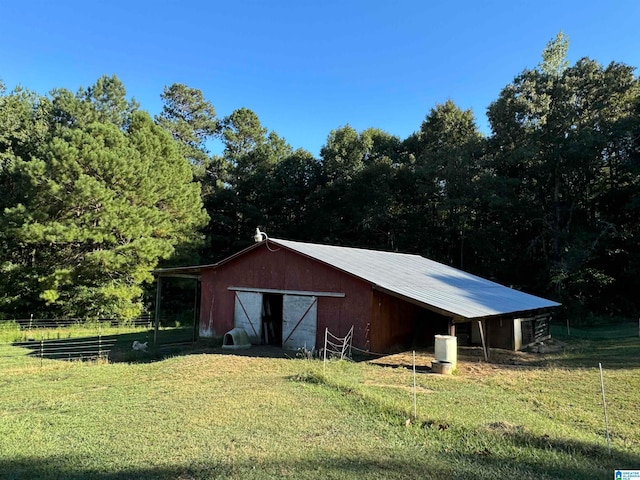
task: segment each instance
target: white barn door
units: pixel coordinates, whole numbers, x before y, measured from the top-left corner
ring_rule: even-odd
[[[283,295],[283,302],[282,347],[293,350],[304,347],[310,350],[315,348],[317,324],[317,297],[311,296],[289,295]]]
[[[255,292],[248,292],[236,291],[235,296],[234,321],[235,327],[244,329],[248,336],[251,343],[256,344],[260,344],[262,335],[262,294]]]

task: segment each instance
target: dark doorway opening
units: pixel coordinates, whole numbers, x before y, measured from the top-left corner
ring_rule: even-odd
[[[282,346],[283,307],[283,294],[276,294],[266,293],[263,294],[262,317],[264,337],[263,340],[265,344],[277,346]]]
[[[444,316],[426,309],[420,308],[415,314],[413,326],[413,347],[430,347],[434,345],[435,341],[435,335],[444,335],[448,334],[449,319]]]
[[[464,323],[459,323],[455,324],[455,335],[457,338],[457,346],[470,346],[472,343],[472,326],[471,322],[466,322]]]

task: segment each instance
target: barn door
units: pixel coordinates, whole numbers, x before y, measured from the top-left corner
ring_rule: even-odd
[[[315,349],[317,321],[317,298],[313,296],[284,295],[283,304],[282,346],[286,349],[296,349],[305,347],[309,350]]]
[[[234,321],[235,327],[244,329],[248,336],[251,343],[258,344],[261,342],[262,332],[262,294],[255,292],[248,292],[236,291],[235,296]]]

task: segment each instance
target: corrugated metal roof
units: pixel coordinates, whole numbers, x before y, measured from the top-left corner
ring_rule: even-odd
[[[522,292],[417,255],[405,254],[354,248],[306,243],[269,238],[268,242],[279,245],[320,261],[371,283],[380,290],[450,313],[455,316],[470,319],[530,311],[559,306],[556,302]]]
[[[182,267],[175,267],[161,268],[152,270],[153,274],[160,277],[175,277],[198,278],[200,276],[202,269],[214,267],[217,265],[213,264],[209,264],[207,265],[202,265]]]

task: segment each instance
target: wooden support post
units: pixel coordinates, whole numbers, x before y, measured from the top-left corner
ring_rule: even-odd
[[[198,297],[200,281],[197,278],[195,281],[194,295],[193,314],[193,323],[194,321],[193,330],[193,337],[192,339],[194,343],[198,336],[199,331],[198,326],[198,312],[197,308],[198,302]]]
[[[486,361],[488,361],[488,355],[484,331],[484,321],[482,320],[478,320],[478,325],[480,333],[482,344],[483,352],[485,360]]]
[[[456,334],[456,327],[454,321],[453,323],[453,319],[449,319],[448,328],[448,335],[451,336],[455,336]]]
[[[154,345],[157,345],[157,336],[159,328],[160,314],[161,291],[162,287],[162,277],[158,275],[157,282],[157,287],[155,311],[154,332]]]

